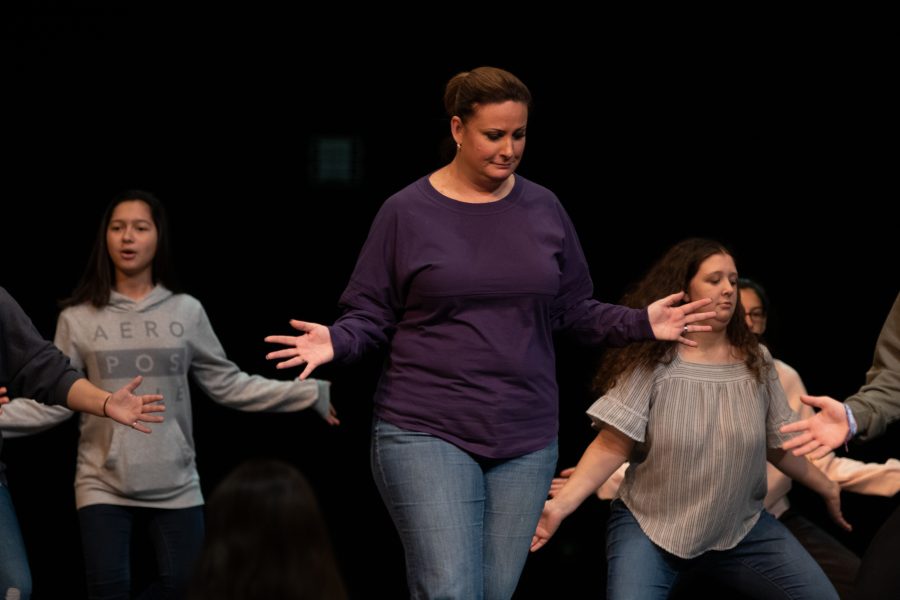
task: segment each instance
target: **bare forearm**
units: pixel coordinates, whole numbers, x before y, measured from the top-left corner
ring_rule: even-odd
[[[819,469],[804,457],[799,457],[780,449],[769,449],[767,458],[777,469],[792,479],[801,483],[812,490],[820,494],[826,494],[834,484]]]
[[[569,480],[553,500],[559,510],[565,515],[570,514],[626,461],[634,442],[614,429],[604,428],[587,448]]]
[[[764,506],[767,510],[771,510],[791,489],[791,479],[770,463],[767,463],[767,493],[764,502]]]
[[[72,410],[86,413],[98,416],[104,416],[103,406],[105,399],[111,395],[109,393],[95,386],[86,379],[82,378],[77,380],[70,388],[67,397],[67,407]]]

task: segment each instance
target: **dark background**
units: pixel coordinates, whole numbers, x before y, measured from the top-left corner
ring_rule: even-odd
[[[388,195],[443,163],[438,149],[449,128],[440,102],[444,84],[454,73],[486,63],[508,69],[522,78],[535,96],[522,174],[556,191],[578,229],[600,300],[613,301],[673,242],[695,235],[717,238],[734,248],[739,271],[765,284],[774,303],[769,339],[774,354],[798,369],[810,391],[844,398],[862,383],[880,327],[898,291],[894,172],[895,96],[878,36],[782,36],[776,32],[695,36],[680,30],[659,36],[635,23],[573,26],[577,16],[556,34],[570,41],[551,43],[521,23],[469,21],[454,30],[366,28],[337,18],[234,14],[199,17],[86,3],[82,8],[4,15],[4,95],[0,282],[19,300],[44,335],[53,338],[58,301],[72,290],[85,264],[103,208],[116,192],[135,187],[153,190],[169,207],[179,277],[187,291],[200,299],[230,357],[246,371],[286,379],[265,360],[264,335],[287,331],[289,317],[329,323],[374,214]],[[318,495],[352,597],[401,597],[405,594],[402,549],[367,469],[371,395],[382,357],[372,355],[358,365],[322,367],[317,376],[333,380],[333,399],[344,424],[332,430],[313,414],[265,415],[234,412],[194,391],[195,433],[201,479],[207,495],[234,466],[247,457],[270,456],[292,461],[308,476]],[[49,432],[5,443],[4,456],[35,579],[35,598],[77,598],[84,594],[80,546],[72,492],[77,426],[75,419]],[[517,599],[602,591],[605,504],[592,498],[564,526],[550,546],[528,559]],[[589,386],[600,353],[559,341],[558,365],[561,393],[560,468],[573,464],[593,435],[582,412],[594,398]],[[360,148],[359,177],[349,185],[320,184],[313,176],[314,143],[321,136],[350,136]],[[853,534],[834,533],[859,553],[896,501],[844,494],[847,517],[857,526]],[[895,428],[880,442],[850,449],[853,457],[878,460],[899,455]],[[816,496],[795,489],[794,503],[828,525]],[[152,558],[138,554],[138,580]]]

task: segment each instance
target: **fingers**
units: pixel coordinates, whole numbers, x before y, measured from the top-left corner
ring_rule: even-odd
[[[143,380],[143,376],[137,375],[132,381],[128,383],[125,387],[130,393],[134,391],[140,385]]]
[[[148,401],[146,397],[142,397],[144,404],[142,408],[142,413],[163,412],[166,410],[165,405],[159,402],[162,399]]]
[[[801,395],[800,398],[806,404],[813,407],[819,408],[823,410],[833,403],[838,403],[838,401],[828,396],[819,396]]]
[[[142,421],[152,423],[159,423],[164,422],[164,417],[155,415],[146,414],[142,414],[138,417],[138,421]]]
[[[828,500],[827,504],[829,512],[833,520],[844,529],[849,532],[852,531],[852,526],[844,517],[841,510],[839,497],[832,500]]]
[[[305,333],[308,333],[314,329],[317,325],[316,323],[305,322],[294,319],[291,319],[289,322],[292,327],[296,329]]]
[[[530,552],[535,552],[546,544],[546,539],[540,538],[536,535],[533,537],[530,549]]]
[[[711,298],[703,298],[698,300],[684,304],[680,308],[686,313],[692,313],[698,309],[711,303],[712,302]],[[699,313],[702,315],[709,315],[700,318],[708,318],[715,316],[715,312]],[[683,291],[678,294],[683,296]]]
[[[845,520],[845,519],[840,511],[835,517],[835,521],[844,529],[849,532],[853,529],[851,524]]]
[[[808,405],[813,407],[822,408],[825,403],[824,401],[826,397],[820,396],[814,396],[802,394],[800,397],[803,402]]]
[[[145,426],[139,422],[135,422],[131,427],[136,430],[146,434],[150,434],[151,433],[151,429]]]
[[[685,293],[683,290],[679,292],[675,293],[665,297],[662,299],[662,303],[666,306],[671,306],[680,300],[681,300]]]
[[[792,451],[793,455],[798,456],[804,456],[809,453],[813,451],[821,448],[821,444],[816,440],[814,439],[809,442],[793,450]]]
[[[340,425],[340,421],[337,417],[337,412],[333,404],[329,404],[328,414],[325,419],[328,424],[333,426]]]
[[[676,341],[687,346],[696,347],[698,346],[698,342],[695,341],[684,337],[683,336],[679,336]]]
[[[561,471],[560,474],[561,477],[569,477],[574,473],[575,469],[575,467],[570,467]]]
[[[299,351],[295,346],[290,348],[282,349],[268,353],[266,356],[267,361],[268,360],[286,358],[297,355]]]
[[[295,346],[298,336],[276,335],[271,335],[264,338],[264,341],[270,343],[274,343],[291,346]]]
[[[803,432],[807,432],[811,424],[809,419],[802,420],[787,424],[781,427],[780,430],[783,433]],[[787,446],[802,436],[798,436],[785,444],[783,449],[790,449],[794,445]],[[798,442],[798,444],[793,444],[796,445],[803,442]]]
[[[308,377],[318,365],[317,363],[307,362],[305,368],[299,377],[300,380],[304,380],[308,378]]]
[[[819,448],[809,454],[808,457],[814,460],[816,460],[825,456],[830,453],[832,449],[825,445],[821,445]]]
[[[686,314],[684,318],[686,323],[692,323],[716,317],[716,312],[704,312],[702,313],[696,313]],[[693,326],[693,331],[707,331],[711,330],[711,326],[696,325],[698,326]]]
[[[551,482],[550,488],[548,494],[549,497],[555,497],[564,486],[568,480],[568,478],[554,478]]]
[[[782,450],[791,450],[797,448],[814,440],[814,436],[808,431],[804,431],[804,432],[796,436],[785,442],[782,446]]]
[[[281,362],[276,364],[276,369],[284,369],[289,368],[303,364],[306,362],[303,358],[297,356],[287,361]]]

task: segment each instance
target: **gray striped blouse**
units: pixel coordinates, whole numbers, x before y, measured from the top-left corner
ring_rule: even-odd
[[[764,383],[760,384],[743,363],[714,365],[685,362],[678,356],[669,365],[659,365],[652,371],[638,370],[598,400],[586,411],[598,429],[603,422],[613,425],[636,442],[619,495],[635,517],[644,533],[659,547],[682,558],[691,558],[710,550],[724,550],[736,546],[758,520],[766,490],[766,448],[779,447],[790,437],[778,432],[779,427],[796,419],[788,404],[769,355],[765,352],[768,367],[764,372]]]

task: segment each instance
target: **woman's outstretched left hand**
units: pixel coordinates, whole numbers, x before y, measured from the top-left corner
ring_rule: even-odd
[[[711,303],[711,299],[706,298],[685,304],[676,306],[675,304],[683,298],[685,292],[678,292],[654,302],[647,307],[650,324],[656,339],[674,341],[690,346],[697,346],[697,342],[684,337],[687,333],[710,331],[711,327],[707,325],[696,325],[692,323],[715,317],[716,312],[694,312]]]

